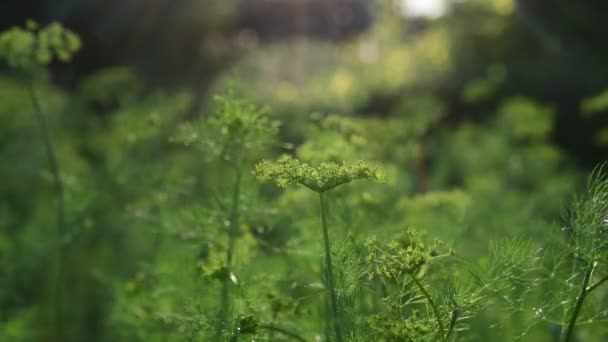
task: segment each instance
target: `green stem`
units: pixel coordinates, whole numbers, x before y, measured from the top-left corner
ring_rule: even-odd
[[[236,172],[235,187],[234,185],[232,200],[232,204],[229,222],[229,243],[227,252],[226,257],[226,266],[230,269],[232,265],[233,256],[234,252],[234,248],[236,240],[236,236],[238,235],[239,218],[240,194],[242,174],[240,166]]]
[[[565,330],[563,330],[559,341],[566,342],[571,341],[578,316],[583,305],[584,301],[586,297],[589,292],[587,288],[593,271],[597,263],[593,261],[587,268],[584,276],[580,291],[578,295],[571,315],[567,326]]]
[[[442,321],[440,316],[439,311],[434,301],[428,292],[420,282],[415,275],[410,273],[410,275],[416,285],[420,290],[423,295],[427,300],[432,311],[439,328],[439,334],[444,342],[448,340],[444,334],[444,329]]]
[[[236,238],[238,232],[239,220],[240,194],[242,175],[242,169],[239,162],[236,168],[236,177],[233,190],[231,208],[229,216],[228,233],[228,247],[226,252],[225,261],[226,268],[228,273],[224,279],[222,285],[219,318],[216,328],[216,341],[220,339],[222,332],[222,327],[228,319],[230,312],[230,284],[229,284]]]
[[[271,331],[280,333],[295,340],[302,342],[307,342],[304,338],[297,334],[280,327],[270,324],[264,324],[260,326],[260,328],[265,329]]]
[[[62,306],[62,286],[64,251],[63,244],[63,240],[66,230],[66,221],[65,206],[64,187],[61,178],[59,165],[52,139],[49,125],[47,119],[42,110],[42,108],[32,80],[29,90],[35,114],[43,134],[45,148],[51,174],[52,174],[55,191],[56,219],[56,242],[54,258],[52,287],[53,299],[55,336],[57,341],[61,341],[63,337]]]
[[[448,341],[449,341],[454,331],[458,317],[458,310],[454,310],[452,314],[452,318],[451,318],[449,327],[448,328],[448,332],[446,333],[445,340]]]
[[[588,294],[600,286],[607,281],[608,281],[608,275],[607,275],[601,279],[593,284],[587,287],[586,291],[587,293]]]
[[[343,340],[338,310],[337,296],[336,294],[333,275],[331,255],[331,249],[326,216],[325,193],[319,191],[320,209],[324,242],[326,270],[327,283],[329,290],[329,297],[333,317],[334,329],[336,336],[336,342],[342,342]]]
[[[269,329],[267,338],[270,342],[271,341],[274,339],[274,334],[275,330],[271,329]],[[270,326],[271,326],[276,322],[277,314],[278,316],[278,311],[273,311],[272,319],[269,325]]]

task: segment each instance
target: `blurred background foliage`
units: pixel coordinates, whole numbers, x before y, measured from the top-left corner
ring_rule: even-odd
[[[389,0],[233,0],[227,1],[109,0],[21,0],[0,4],[0,32],[34,19],[44,25],[57,20],[80,36],[82,47],[69,64],[55,62],[29,76],[2,63],[0,69],[0,341],[156,341],[209,340],[220,292],[228,213],[234,175],[228,161],[199,140],[213,135],[204,122],[217,109],[211,98],[231,87],[255,105],[271,108],[271,118],[280,122],[277,141],[248,152],[243,179],[240,222],[231,282],[235,289],[235,324],[243,328],[254,319],[300,332],[308,341],[324,334],[318,323],[322,287],[317,208],[314,196],[301,189],[282,191],[257,184],[250,173],[256,160],[289,152],[308,162],[369,160],[384,167],[387,185],[365,183],[336,191],[329,213],[337,252],[372,235],[388,238],[410,227],[443,240],[463,258],[480,265],[486,264],[490,242],[506,236],[525,236],[540,245],[559,232],[561,212],[571,196],[582,189],[585,172],[608,157],[608,54],[604,18],[608,4],[600,1],[486,0],[444,1],[442,11],[419,16],[404,2]],[[545,322],[529,328],[535,311],[526,311],[514,319],[498,309],[473,319],[459,337],[476,340],[551,339],[554,327]],[[33,85],[38,93],[56,151],[64,190],[67,231],[56,232],[53,179],[45,154],[45,145],[28,90]],[[52,300],[53,274],[50,260],[58,248],[64,254],[60,285],[64,303],[58,311]],[[597,326],[582,333],[581,340],[605,340],[607,329]],[[285,335],[270,331],[256,332],[256,340],[285,341]],[[56,328],[57,315],[63,323],[60,331]]]

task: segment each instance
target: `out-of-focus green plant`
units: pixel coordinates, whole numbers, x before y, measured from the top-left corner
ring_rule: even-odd
[[[590,97],[583,100],[581,104],[581,112],[582,116],[586,119],[597,119],[603,117],[602,114],[604,114],[608,108],[608,90],[601,93]],[[608,126],[602,125],[596,134],[595,138],[595,142],[599,145],[605,146],[608,145]]]
[[[205,148],[204,153],[213,152],[231,167],[235,174],[229,212],[224,222],[227,228],[228,244],[222,268],[216,271],[216,275],[223,281],[220,306],[215,338],[220,339],[228,329],[229,334],[245,334],[241,328],[230,329],[228,324],[231,313],[230,283],[239,283],[232,269],[237,239],[240,234],[241,205],[243,177],[244,172],[247,168],[245,164],[251,152],[273,141],[278,129],[278,122],[271,120],[268,116],[268,109],[260,108],[245,99],[237,98],[232,89],[226,96],[215,96],[215,111],[204,124],[209,129],[199,130],[191,124],[182,125],[178,136],[174,140],[182,142],[187,145],[194,145]],[[200,135],[209,133],[209,137]]]
[[[581,108],[583,115],[590,116],[596,115],[597,113],[608,109],[608,90],[601,93],[591,97],[584,99],[581,104]]]
[[[26,71],[31,71],[47,65],[56,59],[62,62],[69,62],[75,53],[80,49],[81,45],[79,37],[73,32],[65,28],[61,24],[54,22],[42,28],[35,21],[27,21],[25,29],[18,27],[7,30],[0,35],[0,59],[4,61],[10,66],[14,68]]]
[[[553,129],[553,111],[549,107],[540,105],[528,99],[522,98],[512,98],[506,100],[500,108],[499,112],[501,116],[500,119],[503,124],[508,127],[515,139],[529,139],[539,141],[546,140]]]
[[[103,69],[89,75],[81,81],[78,87],[78,94],[82,100],[84,102],[98,111],[108,111],[127,104],[136,100],[142,94],[143,86],[141,82],[129,67],[117,66]]]
[[[52,133],[40,99],[35,88],[35,75],[55,59],[67,63],[80,48],[81,44],[78,36],[58,23],[53,23],[39,29],[37,22],[28,21],[25,29],[17,27],[8,30],[0,34],[0,62],[4,62],[14,69],[27,74],[30,80],[29,92],[35,114],[43,135],[49,167],[53,176],[56,196],[55,200],[57,221],[56,223],[57,229],[55,238],[56,250],[52,268],[54,270],[51,282],[53,286],[54,307],[53,314],[55,339],[60,340],[65,337],[63,317],[63,284],[64,242],[69,231],[67,224],[63,180],[52,137]]]

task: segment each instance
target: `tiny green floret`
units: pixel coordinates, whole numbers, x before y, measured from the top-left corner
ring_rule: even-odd
[[[358,179],[370,179],[380,181],[384,181],[384,175],[379,169],[371,167],[369,164],[363,161],[359,161],[353,164],[328,162],[322,163],[315,167],[300,161],[288,155],[283,155],[276,161],[268,161],[264,160],[258,163],[253,172],[259,180],[264,181],[275,179],[278,186],[283,188],[291,184],[300,184],[314,191],[321,193]]]

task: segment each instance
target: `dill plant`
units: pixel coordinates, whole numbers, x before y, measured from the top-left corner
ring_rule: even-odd
[[[509,319],[507,323],[522,325],[521,337],[527,335],[533,326],[542,323],[549,329],[556,340],[564,342],[577,340],[576,333],[578,326],[588,326],[595,322],[606,322],[606,307],[602,300],[602,289],[608,281],[607,253],[608,211],[608,178],[605,164],[593,170],[588,179],[586,192],[575,197],[566,210],[563,227],[558,236],[548,235],[548,240],[541,244],[523,236],[490,243],[490,253],[485,266],[484,276],[472,271],[486,303],[500,306]]]
[[[245,334],[254,330],[251,318],[239,318],[235,328],[231,329],[228,322],[231,315],[231,298],[230,289],[231,283],[238,284],[238,280],[232,269],[237,239],[240,233],[241,207],[243,179],[245,171],[249,169],[246,163],[254,152],[272,142],[278,131],[279,123],[270,119],[268,109],[259,107],[247,100],[237,96],[234,89],[230,89],[226,95],[219,95],[214,97],[215,112],[203,123],[203,127],[188,124],[181,127],[179,134],[174,140],[179,141],[187,145],[194,145],[200,148],[211,156],[219,159],[232,170],[234,177],[227,217],[221,223],[226,227],[227,245],[222,266],[214,270],[212,276],[222,280],[219,312],[215,329],[215,339],[219,340],[226,332],[227,327],[232,340],[236,340],[238,334]]]
[[[591,174],[588,180],[586,193],[575,198],[572,203],[566,215],[566,224],[563,229],[566,239],[566,249],[571,259],[571,275],[565,283],[575,290],[575,298],[568,301],[564,311],[560,341],[566,342],[574,340],[574,332],[588,298],[608,281],[608,176],[605,163],[595,169]]]
[[[369,316],[362,323],[368,325],[375,340],[384,341],[420,341],[433,340],[448,341],[454,339],[458,332],[464,328],[464,322],[479,311],[482,297],[478,289],[468,285],[460,278],[454,275],[455,270],[451,269],[446,277],[435,265],[437,261],[455,255],[452,249],[445,251],[441,241],[436,240],[431,244],[425,243],[421,234],[414,230],[408,229],[386,243],[374,237],[369,238],[365,244],[367,250],[366,262],[370,266],[368,276],[370,281],[375,281],[379,286],[384,309]]]
[[[55,249],[53,265],[52,293],[53,298],[55,339],[60,340],[64,338],[63,308],[62,287],[65,240],[69,232],[67,225],[64,183],[62,179],[61,170],[53,140],[53,135],[47,116],[44,111],[42,102],[36,90],[36,78],[45,71],[45,67],[54,61],[69,62],[81,46],[81,42],[77,34],[55,22],[41,28],[37,22],[30,20],[26,22],[25,28],[15,27],[0,33],[0,61],[4,62],[10,67],[29,80],[29,95],[34,111],[35,116],[43,136],[48,165],[53,179],[55,195],[56,225]]]
[[[410,230],[399,240],[392,241],[387,244],[381,244],[374,238],[370,239],[367,244],[369,250],[368,261],[372,266],[372,271],[370,277],[378,276],[391,280],[402,281],[403,277],[408,276],[418,289],[429,305],[436,324],[437,334],[441,340],[447,340],[449,337],[446,332],[442,318],[440,315],[438,307],[434,300],[426,289],[422,284],[417,274],[430,258],[438,254],[436,246],[427,247],[416,233]],[[415,336],[412,330],[421,330],[417,333],[421,333],[430,328],[419,325],[420,320],[413,320],[411,326],[407,324],[403,327],[407,332],[405,335]],[[450,328],[448,332],[453,331]],[[414,310],[414,318],[416,313]]]
[[[353,164],[329,162],[321,163],[317,166],[313,166],[295,159],[288,155],[284,155],[275,161],[262,161],[257,164],[253,172],[261,182],[274,179],[279,187],[283,188],[291,184],[301,185],[317,193],[319,200],[320,215],[325,255],[325,273],[328,290],[328,300],[330,304],[335,337],[338,342],[344,341],[338,305],[338,296],[336,292],[334,275],[331,256],[331,247],[327,217],[327,193],[332,189],[359,179],[369,179],[382,181],[384,177],[380,170],[369,165],[365,162],[359,161]],[[331,321],[328,316],[327,322]]]
[[[395,165],[397,159],[402,163],[408,163],[416,153],[414,147],[417,134],[427,128],[412,128],[403,144],[396,143],[400,134],[387,127],[402,127],[407,122],[396,120],[389,123],[373,119],[344,117],[332,115],[325,117],[313,116],[312,136],[303,143],[296,151],[298,157],[311,162],[312,166],[286,155],[273,162],[261,161],[253,172],[262,180],[275,179],[280,188],[295,183],[316,192],[331,189],[342,181],[325,181],[315,165],[356,165],[356,155],[384,158],[383,167],[388,167],[395,178],[401,177],[398,183],[389,188],[378,189],[359,186],[353,191],[339,191],[334,199],[346,205],[340,213],[343,223],[351,229],[346,239],[338,242],[337,248],[331,248],[333,286],[339,297],[341,332],[347,341],[365,341],[369,340],[388,341],[442,339],[451,339],[464,328],[464,324],[478,309],[480,298],[479,289],[462,285],[459,279],[451,277],[439,282],[425,273],[437,259],[444,259],[436,254],[439,245],[425,245],[419,235],[412,230],[407,231],[408,239],[403,234],[403,220],[411,220],[400,205],[407,197],[403,195],[401,187],[410,185],[403,179],[410,176],[409,172],[397,173],[402,166]],[[409,275],[389,276],[376,273],[381,267],[397,267],[392,259],[401,257],[401,253],[411,255],[409,248],[423,244],[426,254],[422,251],[416,251],[422,258],[419,273],[412,271],[420,288]],[[365,225],[372,225],[384,235],[393,231],[400,232],[399,239],[412,240],[412,245],[395,241],[385,243],[370,238],[367,244],[360,243],[355,236],[364,233]],[[423,203],[413,210],[417,216],[442,202],[442,193],[430,192],[426,197],[435,199]],[[328,284],[329,306],[327,312],[333,315],[331,293]],[[367,174],[362,178],[382,178],[382,174]],[[400,146],[388,154],[384,146]],[[340,157],[355,163],[339,163]],[[409,301],[402,300],[409,295],[416,299]],[[433,275],[439,270],[433,264]],[[329,279],[325,265],[326,285]],[[333,163],[322,162],[325,158]],[[445,282],[454,286],[443,286]],[[327,316],[327,325],[331,323]],[[443,220],[450,222],[450,217]]]

